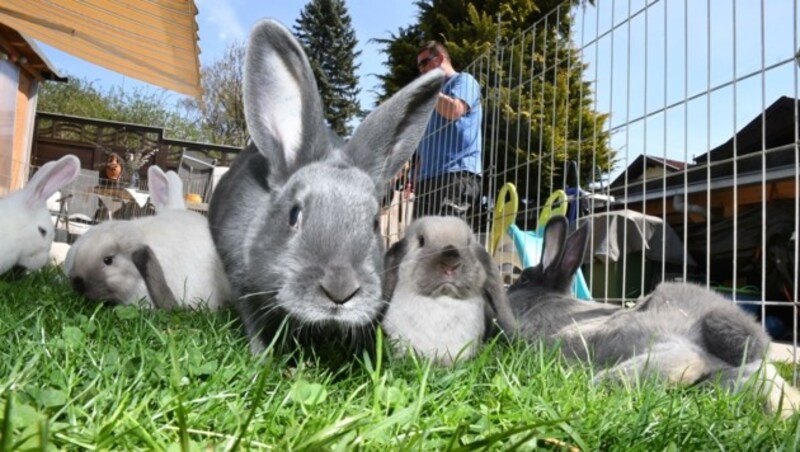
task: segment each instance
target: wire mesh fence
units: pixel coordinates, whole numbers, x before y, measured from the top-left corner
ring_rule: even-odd
[[[477,192],[468,208],[460,212],[497,260],[507,283],[513,281],[521,269],[539,262],[540,230],[550,213],[566,214],[572,226],[591,225],[590,243],[574,291],[583,299],[622,304],[635,300],[666,280],[692,281],[717,291],[757,316],[772,337],[798,345],[798,183],[800,179],[798,92],[798,1],[735,0],[730,2],[674,0],[597,0],[594,5],[565,2],[510,40],[501,40],[461,71],[471,74],[480,85],[482,157]],[[134,188],[104,183],[97,171],[86,171],[61,192],[50,208],[63,233],[58,239],[68,241],[93,224],[111,218],[129,218],[152,214],[145,182]],[[418,167],[404,169],[387,188],[382,204],[381,227],[388,245],[401,238],[406,227],[416,216],[439,213],[453,180],[439,173],[427,178],[422,194]],[[212,188],[203,164],[187,163],[189,187],[206,204]],[[27,164],[0,160],[4,187],[14,187],[27,177]],[[445,134],[440,147],[445,148],[456,138]]]
[[[798,1],[739,0],[730,2],[674,0],[598,0],[594,5],[565,2],[511,40],[501,41],[463,70],[477,79],[481,85],[483,165],[479,200],[465,216],[501,265],[508,282],[522,266],[538,262],[536,235],[547,206],[568,216],[572,225],[592,225],[590,246],[580,271],[588,299],[616,303],[630,302],[651,291],[660,280],[692,281],[718,291],[757,316],[772,337],[797,343],[798,306],[798,183],[800,175],[798,148]],[[396,196],[392,208],[419,213],[409,204],[422,202],[406,190]],[[388,208],[384,213],[397,223],[386,235],[401,234],[404,219]],[[443,187],[444,177],[428,182]],[[492,239],[493,228],[500,229],[499,238]],[[435,190],[425,196],[444,196]]]

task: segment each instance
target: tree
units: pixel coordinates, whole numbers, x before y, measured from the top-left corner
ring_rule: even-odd
[[[357,41],[344,0],[311,0],[304,8],[294,26],[294,33],[303,46],[309,58],[322,99],[325,117],[331,129],[341,136],[349,136],[353,128],[348,124],[354,117],[362,115],[357,97],[360,91],[355,71],[359,66],[354,62],[361,52],[355,50]]]
[[[572,41],[570,7],[561,0],[496,0],[481,2],[462,0],[420,0],[416,4],[419,9],[418,22],[393,34],[387,39],[378,40],[387,56],[389,73],[379,76],[383,91],[378,100],[383,100],[418,76],[415,64],[417,51],[424,41],[435,39],[445,43],[457,70],[464,69],[474,74],[483,88],[483,99],[492,103],[484,115],[484,168],[489,168],[505,180],[514,181],[522,197],[534,199],[564,185],[568,160],[576,160],[582,169],[580,183],[587,184],[595,175],[595,166],[602,172],[609,172],[613,165],[614,151],[608,147],[608,133],[603,129],[608,116],[592,110],[592,85],[583,79],[584,66]],[[559,6],[558,19],[540,20]],[[490,117],[490,110],[495,111],[497,116]]]
[[[203,95],[200,99],[194,98],[186,98],[181,104],[196,120],[205,137],[206,141],[218,144],[224,144],[236,146],[245,146],[248,136],[244,114],[243,93],[245,50],[245,45],[241,42],[233,42],[227,46],[222,55],[217,59],[201,68],[201,81],[203,88]]]
[[[93,82],[83,78],[68,76],[67,83],[46,83],[41,85],[37,107],[38,111],[64,114],[99,119],[161,127],[165,128],[172,138],[192,140],[198,140],[201,136],[200,130],[184,115],[180,113],[176,106],[171,109],[166,90],[151,90],[139,88],[126,90],[118,86],[103,90]]]

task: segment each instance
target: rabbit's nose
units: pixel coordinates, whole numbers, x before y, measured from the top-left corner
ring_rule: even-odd
[[[446,245],[448,246],[444,247],[441,253],[443,257],[447,258],[456,259],[460,257],[460,253],[459,252],[455,247],[451,245]]]
[[[75,277],[71,279],[73,289],[78,293],[82,295],[85,293],[86,289],[85,284],[82,278],[78,277]]]
[[[442,267],[446,273],[451,274],[460,266],[461,261],[460,256],[460,252],[456,248],[451,245],[448,245],[442,249],[441,253],[440,262]]]
[[[344,304],[354,297],[360,291],[360,286],[356,280],[354,271],[347,267],[332,267],[327,270],[320,284],[320,288],[325,295],[332,301],[337,304]]]

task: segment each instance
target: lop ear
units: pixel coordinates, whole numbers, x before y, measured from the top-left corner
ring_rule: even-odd
[[[415,150],[426,129],[444,78],[444,72],[438,69],[429,72],[416,79],[378,107],[361,123],[344,149],[344,153],[354,165],[366,171],[374,180],[378,188],[395,176]]]
[[[46,163],[36,172],[22,191],[25,204],[31,207],[45,202],[51,195],[71,182],[76,178],[80,170],[80,161],[75,155],[66,155],[56,161]]]
[[[484,247],[477,244],[473,246],[473,251],[484,269],[486,276],[486,280],[482,288],[482,293],[488,305],[491,309],[491,314],[492,318],[506,335],[510,338],[514,335],[516,328],[516,322],[502,282],[502,278],[494,260]]]
[[[145,282],[150,298],[157,308],[168,310],[175,309],[178,305],[177,300],[167,283],[161,265],[155,254],[149,246],[144,245],[133,251],[131,258],[134,264]]]
[[[384,259],[383,295],[383,298],[388,301],[391,300],[399,278],[399,267],[408,252],[407,239],[408,235],[402,239],[393,244],[386,253]]]
[[[246,125],[255,145],[268,160],[270,171],[270,184],[283,184],[295,170],[304,165],[324,158],[331,150],[319,95],[312,69],[301,45],[285,27],[277,21],[269,19],[257,23],[252,30],[246,51],[243,90]]]

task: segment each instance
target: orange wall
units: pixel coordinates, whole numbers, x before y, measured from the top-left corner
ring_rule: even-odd
[[[3,196],[22,187],[27,179],[30,159],[31,140],[34,114],[32,110],[35,106],[33,95],[38,84],[25,71],[19,71],[19,75],[15,97],[13,113],[5,120],[13,120],[13,125],[11,143],[11,149],[3,149],[0,153],[0,196]]]

